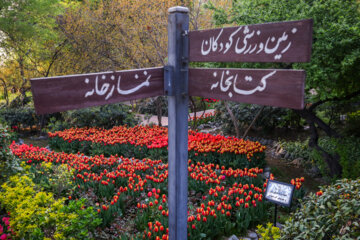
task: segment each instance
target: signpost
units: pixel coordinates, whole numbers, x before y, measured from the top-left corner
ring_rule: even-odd
[[[188,53],[188,35],[189,22],[188,9],[183,7],[174,7],[169,9],[168,26],[168,58],[169,78],[165,79],[165,83],[168,94],[168,156],[168,192],[169,222],[169,239],[187,239],[187,216],[188,184]]]
[[[169,9],[168,26],[168,65],[164,67],[113,72],[108,72],[35,79],[31,79],[32,89],[36,112],[42,114],[81,108],[162,95],[168,95],[169,128],[168,147],[169,154],[168,177],[169,235],[170,239],[187,239],[188,157],[188,96],[212,97],[225,100],[299,109],[304,108],[304,90],[305,72],[301,70],[259,69],[188,69],[188,61],[225,62],[306,62],[310,60],[312,37],[312,20],[306,20],[242,26],[227,28],[188,32],[189,26],[189,10],[184,7],[174,7]],[[276,200],[276,191],[269,190],[268,199]],[[276,189],[276,183],[271,183],[267,189]]]

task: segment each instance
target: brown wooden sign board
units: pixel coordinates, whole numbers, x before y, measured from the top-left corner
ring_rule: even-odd
[[[209,69],[193,69],[189,68],[189,96],[209,97],[217,99],[239,102],[272,106],[299,109],[303,109],[304,105],[304,97],[305,71],[301,70],[264,69],[223,69],[219,68]]]
[[[225,28],[196,31],[190,31],[189,36],[190,48],[190,53],[189,60],[196,62],[310,62],[312,39],[312,19],[305,20],[259,24],[242,26]]]
[[[45,78],[31,79],[31,84],[34,102],[35,107],[37,114],[41,114],[65,111],[69,110],[114,103],[137,99],[164,95],[164,78],[163,67],[155,68],[96,73]]]

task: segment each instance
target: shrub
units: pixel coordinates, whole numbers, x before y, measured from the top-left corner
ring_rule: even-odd
[[[260,235],[260,239],[263,240],[275,240],[280,239],[280,230],[278,227],[274,227],[272,223],[267,223],[266,227],[262,226],[263,225],[258,225],[257,227],[257,231],[255,232]]]
[[[0,177],[0,184],[2,183],[10,176],[21,170],[17,158],[15,158],[9,148],[10,141],[14,138],[9,128],[0,124]]]
[[[352,137],[348,137],[346,138],[337,139],[335,138],[323,138],[319,139],[319,144],[323,149],[332,154],[338,154],[340,158],[340,164],[342,167],[343,172],[342,173],[342,177],[347,178],[355,179],[360,177],[360,148],[358,147],[360,144],[360,138]],[[311,152],[311,157],[319,167],[323,174],[323,175],[327,175],[328,171],[327,166],[324,162],[321,155],[316,149]]]
[[[302,207],[294,213],[291,216],[285,225],[282,233],[281,240],[289,239],[293,240],[300,239],[355,239],[360,237],[360,230],[359,226],[360,222],[360,179],[354,180],[342,179],[344,180],[339,180],[333,185],[321,188],[321,190],[316,194],[310,194],[308,198],[301,203]]]
[[[51,117],[48,122],[46,127],[46,131],[59,131],[64,130],[70,128],[70,123],[67,122],[62,119],[64,118],[59,119],[55,117]]]
[[[258,128],[266,132],[275,129],[273,128],[290,127],[299,127],[301,123],[300,122],[300,118],[290,110],[285,109],[281,108],[269,107],[265,107],[262,112],[259,116],[254,125],[255,128]],[[250,104],[246,104],[230,103],[229,101],[228,106],[232,111],[238,121],[239,127],[245,129],[251,123],[262,107],[258,105]],[[218,113],[217,120],[222,123],[222,130],[226,133],[234,133],[235,131],[231,118],[228,112],[223,104],[217,103],[215,108]]]
[[[36,166],[32,166],[29,170],[31,174],[30,175],[35,183],[39,185],[46,191],[52,192],[56,198],[63,196],[67,196],[75,186],[71,180],[74,172],[68,169],[67,165],[63,164],[59,165],[52,164],[51,162],[43,162]]]
[[[47,128],[51,131],[63,130],[70,127],[100,127],[108,129],[116,125],[125,125],[134,126],[138,123],[138,119],[136,119],[134,113],[132,113],[130,107],[122,104],[110,104],[112,105],[107,105],[96,107],[68,111],[61,114],[61,118],[51,118]]]
[[[190,117],[189,119],[189,123],[188,123],[192,128],[193,129],[202,124],[207,124],[214,121],[215,120],[216,112],[213,113],[209,112],[211,113],[198,114],[195,119],[195,116]]]
[[[304,141],[298,140],[300,141],[292,141],[286,142],[288,141],[280,142],[280,145],[290,154],[289,158],[293,160],[293,159],[300,158],[304,159],[306,163],[306,161],[310,160],[310,154],[311,150],[309,148],[308,144],[308,140]]]
[[[142,114],[158,115],[157,114],[157,101],[160,101],[161,109],[163,117],[164,116],[168,116],[168,106],[167,97],[160,97],[156,98],[151,98],[142,100],[139,105],[138,111]]]
[[[345,130],[344,128],[346,134],[355,136],[360,137],[360,130],[359,125],[360,127],[360,110],[353,112],[348,114],[346,119],[346,123]]]
[[[4,108],[0,109],[0,121],[4,122],[8,125],[12,127],[26,127],[24,128],[30,127],[30,128],[37,125],[39,120],[38,117],[35,112],[34,108],[30,107],[23,107],[21,108]]]
[[[0,202],[10,214],[10,224],[18,238],[33,239],[42,239],[46,238],[59,239],[93,239],[91,232],[101,223],[100,219],[96,217],[96,213],[92,207],[84,208],[84,200],[77,202],[72,202],[68,205],[65,205],[65,199],[61,199],[55,200],[52,194],[36,190],[36,186],[28,176],[11,176],[8,183],[2,184],[2,193],[0,196]]]
[[[340,163],[343,169],[342,176],[345,178],[349,178],[354,179],[360,177],[360,147],[359,149],[360,143],[360,138],[350,137],[351,138],[340,139],[342,140],[337,140],[336,150],[340,157]]]

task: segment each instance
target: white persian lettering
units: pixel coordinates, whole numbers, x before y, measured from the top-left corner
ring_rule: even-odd
[[[150,83],[151,75],[149,75],[147,71],[143,72],[144,77],[146,77],[145,81],[133,88],[126,90],[121,89],[120,85],[121,79],[121,74],[118,78],[117,84],[115,81],[115,77],[113,74],[110,78],[112,83],[108,83],[108,82],[102,84],[100,88],[99,83],[99,76],[95,76],[95,84],[94,88],[86,92],[84,97],[86,98],[94,95],[102,96],[106,94],[105,99],[106,100],[110,99],[113,95],[116,89],[117,93],[121,95],[128,95],[136,92],[141,88],[150,86]],[[89,84],[90,83],[90,79],[86,78],[84,83]],[[104,82],[106,79],[106,75],[102,75],[101,78]],[[135,74],[134,76],[135,80],[139,79],[139,75]]]
[[[298,33],[298,28],[292,28],[287,31],[282,32],[281,36],[272,35],[274,36],[264,36],[264,34],[270,34],[268,33],[264,33],[258,29],[256,25],[254,26],[241,26],[237,28],[232,32],[230,34],[227,40],[224,34],[224,29],[220,29],[220,30],[217,34],[206,39],[203,39],[201,45],[201,55],[204,56],[208,55],[212,53],[218,53],[227,54],[232,52],[241,55],[263,54],[267,55],[271,55],[276,60],[280,60],[284,54],[290,50],[293,45],[291,40],[289,34],[292,36]]]
[[[251,95],[255,93],[256,92],[261,92],[265,90],[267,85],[267,79],[276,74],[276,70],[273,71],[269,73],[262,77],[257,86],[249,90],[246,90],[238,88],[237,85],[238,74],[232,75],[231,75],[229,70],[224,70],[222,72],[220,80],[219,80],[211,85],[210,90],[217,89],[220,85],[220,91],[225,93],[229,92],[227,93],[230,98],[232,97],[234,92],[235,93],[239,95]],[[253,81],[253,77],[248,75],[247,74],[244,78],[245,82],[251,82]],[[212,76],[216,78],[218,76],[217,72],[214,72]],[[233,87],[233,92],[231,90],[230,89],[232,84]]]

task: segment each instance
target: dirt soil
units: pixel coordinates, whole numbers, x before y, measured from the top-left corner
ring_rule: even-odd
[[[279,158],[275,158],[271,156],[270,150],[267,150],[266,157],[265,159],[267,163],[271,170],[270,170],[278,181],[286,182],[290,183],[291,179],[293,179],[303,177],[305,178],[304,186],[306,190],[313,192],[315,192],[319,190],[319,186],[322,185],[326,184],[323,179],[319,178],[314,178],[310,176],[305,172],[303,168],[290,164],[290,162],[284,159]]]

